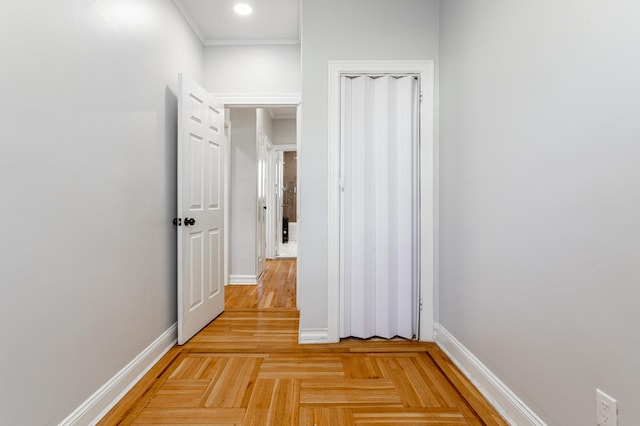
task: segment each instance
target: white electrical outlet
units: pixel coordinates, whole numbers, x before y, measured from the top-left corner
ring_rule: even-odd
[[[596,420],[598,426],[617,426],[618,422],[617,417],[618,413],[617,406],[617,401],[599,389],[596,389]]]

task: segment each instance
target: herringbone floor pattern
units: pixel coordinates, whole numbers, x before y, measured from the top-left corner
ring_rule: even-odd
[[[146,425],[160,424],[171,425],[201,424],[212,425],[507,425],[435,344],[405,341],[362,341],[354,339],[331,345],[297,345],[298,312],[285,306],[272,310],[265,297],[286,306],[295,291],[295,260],[278,260],[268,262],[269,282],[263,282],[262,288],[242,286],[227,286],[227,302],[243,292],[255,291],[255,300],[242,302],[255,307],[236,308],[227,304],[226,311],[184,346],[173,348],[99,424]],[[283,288],[283,295],[271,291],[279,287]]]

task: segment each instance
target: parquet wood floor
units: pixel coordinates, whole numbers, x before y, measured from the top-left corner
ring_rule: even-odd
[[[267,260],[265,273],[263,275],[261,283],[257,285],[232,285],[225,287],[225,310],[250,308],[251,309],[296,309],[296,259],[279,259],[277,260]]]
[[[228,286],[226,311],[182,347],[174,347],[105,417],[99,425],[180,425],[195,424],[218,425],[470,425],[507,425],[496,412],[434,343],[408,341],[365,341],[354,339],[327,345],[297,345],[299,314],[290,304],[295,302],[295,260],[269,261],[262,288],[243,286]],[[245,301],[231,287],[248,297]]]

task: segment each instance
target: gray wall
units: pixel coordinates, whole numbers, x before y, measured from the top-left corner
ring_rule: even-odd
[[[296,119],[278,119],[274,121],[274,137],[273,141],[274,145],[295,145],[297,142],[297,136]]]
[[[630,0],[607,2],[594,0],[572,1],[513,2],[505,0],[445,0],[441,4],[440,265],[440,322],[551,425],[574,426],[595,424],[595,390],[598,386],[619,400],[621,426],[640,425],[640,385],[638,381],[640,274],[640,83],[640,4]]]
[[[3,65],[0,69],[0,191],[3,207],[0,211],[0,284],[0,322],[3,326],[0,353],[0,425],[56,425],[176,321],[176,236],[171,221],[176,211],[176,157],[177,73],[184,72],[197,81],[202,78],[201,46],[171,0],[147,0],[134,3],[142,12],[140,22],[119,21],[117,8],[126,2],[32,1],[0,2],[0,32]]]
[[[302,165],[299,177],[299,185],[304,195],[299,199],[298,286],[298,306],[301,311],[301,328],[327,328],[327,320],[327,122],[328,60],[397,60],[438,59],[438,0],[432,0],[305,0],[302,4],[303,32],[302,37],[302,93],[304,98],[302,115],[301,156]]]
[[[207,46],[204,50],[205,73],[207,88],[214,93],[299,93],[301,89],[300,64],[300,45],[279,45],[274,46],[262,45],[250,46]]]
[[[230,234],[230,275],[256,275],[256,215],[257,189],[256,108],[237,109],[231,108],[231,186],[230,199],[231,203]]]
[[[263,108],[231,108],[231,187],[230,196],[231,200],[230,267],[230,275],[257,275],[257,191],[258,169],[257,154],[257,133],[260,128],[269,138],[273,138],[273,124],[268,112]]]

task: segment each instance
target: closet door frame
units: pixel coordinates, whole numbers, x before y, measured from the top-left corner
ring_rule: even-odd
[[[341,76],[346,75],[389,74],[415,74],[420,76],[420,135],[419,139],[420,165],[420,257],[419,261],[420,273],[419,285],[420,289],[420,305],[419,341],[434,341],[435,291],[435,263],[437,242],[435,235],[437,177],[436,146],[434,76],[434,60],[422,61],[329,61],[329,90],[328,115],[329,121],[328,148],[328,305],[327,342],[338,342],[340,325],[340,272],[341,254],[340,249],[341,193],[343,184],[340,179],[341,125]]]

